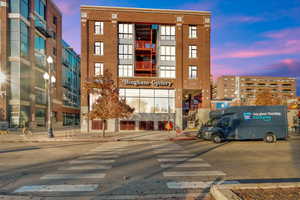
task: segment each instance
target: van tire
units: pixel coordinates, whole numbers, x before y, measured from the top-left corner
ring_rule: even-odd
[[[264,139],[265,142],[270,143],[275,143],[277,139],[274,133],[267,133]]]
[[[211,137],[211,141],[215,143],[221,143],[222,141],[222,136],[221,138],[220,134],[213,134]]]

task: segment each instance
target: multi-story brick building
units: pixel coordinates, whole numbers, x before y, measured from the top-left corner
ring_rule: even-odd
[[[53,91],[53,111],[55,118],[55,126],[62,126],[63,122],[62,77],[62,14],[56,6],[51,0],[0,0],[0,17],[1,15],[0,28],[1,33],[0,44],[1,42],[0,54],[1,60],[0,71],[6,75],[7,79],[6,83],[1,85],[2,94],[1,101],[2,119],[9,121],[11,126],[20,126],[27,122],[33,127],[46,125],[47,102],[45,84],[43,77],[44,73],[48,71],[48,66],[46,62],[46,57],[50,56],[54,59],[53,68],[53,73],[56,79]]]
[[[108,127],[109,131],[122,130],[162,130],[166,121],[171,120],[177,126],[182,128],[186,127],[188,117],[195,116],[200,120],[210,107],[210,13],[199,11],[165,10],[92,6],[81,6],[82,45],[81,60],[81,88],[86,80],[108,69],[113,74],[113,78],[120,92],[120,96],[126,98],[128,104],[135,108],[135,115],[130,120],[109,120]],[[91,121],[85,115],[91,108],[93,98],[82,90],[81,107],[81,125],[82,131],[90,131],[101,128],[101,122],[96,120]]]
[[[283,99],[292,99],[296,97],[296,78],[282,77],[255,76],[223,76],[218,78],[217,83],[217,99],[234,99],[243,101],[248,100],[255,99],[256,94],[264,90],[270,90],[274,95]]]

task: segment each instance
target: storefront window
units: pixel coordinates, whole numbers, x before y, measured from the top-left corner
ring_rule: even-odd
[[[139,93],[139,89],[126,89],[126,97],[138,97],[141,95]]]
[[[120,98],[125,98],[128,105],[135,108],[135,113],[175,113],[175,90],[171,90],[147,89],[120,89],[119,92]]]
[[[36,120],[37,126],[45,126],[45,122],[46,120],[45,115],[46,117],[46,111],[43,109],[37,109],[35,114],[35,118]]]
[[[140,92],[140,96],[143,97],[154,97],[154,90],[150,89],[141,89]]]
[[[137,98],[127,97],[126,99],[126,103],[132,107],[135,108],[135,111],[133,112],[138,113],[139,113],[139,98]]]
[[[155,113],[168,113],[169,108],[167,107],[169,107],[169,103],[168,98],[155,98]]]
[[[155,97],[161,97],[159,98],[164,97],[169,97],[169,93],[168,90],[155,90]]]
[[[153,113],[155,112],[154,99],[155,98],[140,98],[140,112],[143,113]]]

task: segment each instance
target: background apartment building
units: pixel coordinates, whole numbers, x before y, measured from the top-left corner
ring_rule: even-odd
[[[53,110],[55,121],[55,126],[63,126],[63,114],[62,109],[64,106],[62,96],[63,96],[62,83],[63,79],[62,66],[62,14],[51,0],[2,0],[0,3],[0,12],[1,20],[0,29],[1,33],[0,37],[1,45],[0,51],[1,61],[0,70],[7,75],[7,82],[1,85],[2,96],[1,97],[1,103],[2,119],[10,121],[10,125],[18,127],[28,121],[31,127],[41,126],[45,126],[47,107],[47,102],[45,85],[45,81],[42,75],[49,70],[45,59],[49,56],[53,57],[54,62],[52,70],[56,80],[53,91]]]
[[[258,93],[264,90],[268,90],[273,93],[273,95],[282,99],[292,99],[296,97],[296,78],[282,77],[255,76],[223,76],[218,78],[217,83],[217,99],[234,99],[243,101],[251,99],[255,99],[257,94]]]
[[[135,115],[130,120],[109,120],[108,129],[112,131],[117,129],[124,130],[163,130],[165,121],[170,121],[177,126],[183,128],[187,126],[187,121],[191,118],[203,118],[210,106],[210,16],[210,12],[147,9],[106,7],[96,6],[81,6],[82,48],[81,78],[83,87],[84,81],[96,75],[102,75],[104,70],[108,69],[113,74],[113,78],[120,92],[120,96],[126,98],[128,104],[135,108]],[[102,128],[101,122],[97,120],[90,121],[85,114],[89,112],[93,103],[93,97],[82,90],[81,107],[81,127],[83,131],[90,131]]]

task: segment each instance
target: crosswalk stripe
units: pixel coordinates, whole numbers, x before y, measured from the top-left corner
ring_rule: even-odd
[[[104,152],[109,153],[107,152],[113,153],[117,153],[120,151],[115,150],[101,149],[97,149],[99,150],[95,149],[90,151],[91,152],[97,152],[106,153]],[[126,150],[121,150],[124,151]]]
[[[176,177],[189,176],[223,176],[227,175],[223,172],[219,171],[182,171],[184,172],[178,171],[174,171],[172,172],[163,172],[163,176],[168,177],[174,177],[178,176]]]
[[[40,185],[24,186],[14,191],[14,193],[36,192],[90,192],[94,191],[98,188],[98,184],[91,184],[87,185]]]
[[[175,151],[184,150],[181,148],[156,148],[153,150],[157,151],[157,150],[161,151],[165,150],[166,151]]]
[[[156,155],[161,158],[165,158],[180,157],[193,157],[197,155],[194,154],[163,154],[159,155]]]
[[[204,188],[209,188],[214,182],[212,181],[208,181],[210,182],[169,182],[167,183],[167,187],[170,189],[187,189]]]
[[[93,155],[91,156],[84,156],[77,158],[80,159],[112,159],[120,157],[117,155]]]
[[[92,173],[90,174],[52,174],[46,175],[41,177],[40,179],[101,179],[105,177],[105,174],[103,173]]]
[[[173,163],[175,164],[161,164],[160,167],[163,168],[171,168],[169,167],[178,168],[191,168],[206,167],[211,167],[211,165],[207,163],[187,163],[179,164]]]
[[[188,151],[184,150],[170,150],[164,149],[166,150],[154,150],[155,155],[156,154],[169,153],[175,153],[173,154],[182,153],[190,153]]]
[[[114,163],[116,161],[114,160],[73,160],[68,163],[73,164],[78,164],[91,163],[106,164],[110,163]]]
[[[86,165],[88,166],[82,165],[84,166],[79,166],[63,167],[62,167],[57,170],[97,170],[106,169],[110,169],[113,167],[109,165]]]
[[[199,158],[163,158],[159,159],[156,159],[160,162],[172,162],[187,161],[191,162],[194,161],[203,161],[203,159]]]

